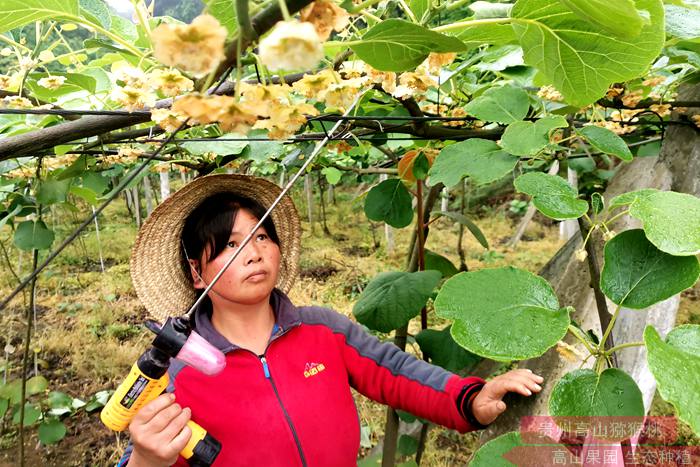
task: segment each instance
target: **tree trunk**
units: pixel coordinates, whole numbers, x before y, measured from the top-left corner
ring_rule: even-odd
[[[692,127],[676,125],[668,127],[659,157],[636,157],[631,163],[622,165],[608,187],[604,195],[606,201],[619,194],[645,188],[678,191],[700,196],[700,134]],[[580,235],[571,238],[539,273],[552,284],[560,300],[561,306],[572,305],[576,310],[571,316],[584,330],[593,329],[600,337],[601,331],[593,291],[589,285],[590,279],[587,262],[577,262],[572,255],[581,243]],[[522,416],[548,415],[547,404],[552,390],[556,382],[567,373],[578,368],[579,363],[570,363],[562,359],[553,348],[540,357],[520,362],[520,367],[530,369],[544,377],[545,381],[542,392],[535,397],[524,398],[510,394],[504,398],[509,409],[482,433],[481,441],[485,442],[504,433],[518,430]],[[677,295],[644,310],[634,310],[622,309],[615,324],[613,334],[616,344],[641,340],[642,332],[647,323],[654,325],[663,337],[675,324],[679,301]],[[645,346],[624,349],[618,353],[619,367],[631,375],[641,390],[646,411],[650,408],[657,384],[648,369]],[[678,100],[696,101],[700,99],[700,84],[680,90]],[[619,232],[627,229],[641,227],[638,220],[625,216],[616,221],[614,229]],[[598,257],[602,265],[601,245],[597,245]],[[573,346],[576,342],[568,336],[564,340]],[[700,108],[693,108],[691,113],[699,114]],[[593,362],[589,361],[585,367],[590,368]]]
[[[151,184],[149,175],[146,175],[143,179],[144,197],[145,201],[146,213],[146,217],[150,216],[151,213],[154,207],[154,196]]]
[[[141,227],[142,216],[140,202],[140,197],[138,189],[138,185],[131,187],[131,197],[133,204],[134,209],[133,210],[135,217],[137,228]]]
[[[164,171],[159,173],[160,187],[161,198],[161,202],[168,198],[170,195],[170,188],[169,171]]]
[[[305,174],[304,179],[304,186],[306,199],[307,211],[307,218],[311,228],[311,232],[314,233],[313,205],[313,184],[310,174]]]

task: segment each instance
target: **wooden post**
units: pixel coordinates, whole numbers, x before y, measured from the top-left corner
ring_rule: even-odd
[[[160,187],[161,198],[161,202],[168,198],[170,195],[169,171],[164,171],[159,173]]]

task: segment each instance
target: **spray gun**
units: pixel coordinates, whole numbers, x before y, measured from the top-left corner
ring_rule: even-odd
[[[107,427],[115,431],[125,430],[139,409],[162,393],[166,388],[169,382],[167,371],[173,357],[208,375],[216,375],[225,368],[225,358],[222,352],[214,347],[190,327],[189,320],[185,317],[170,318],[161,326],[153,320],[146,321],[146,327],[156,334],[151,347],[143,353],[132,367],[130,373],[117,389],[101,412],[101,420]],[[191,420],[186,424],[191,428],[192,435],[188,443],[179,454],[193,466],[207,467],[212,464],[221,450],[221,444],[200,426]]]

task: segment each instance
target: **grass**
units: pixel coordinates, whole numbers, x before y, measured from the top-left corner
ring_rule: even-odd
[[[52,390],[60,390],[85,400],[98,391],[116,386],[152,338],[140,324],[147,315],[131,287],[128,264],[129,253],[136,235],[136,229],[122,201],[116,201],[100,218],[101,247],[106,266],[105,272],[101,272],[94,228],[86,232],[41,274],[36,295],[39,310],[32,344],[41,374],[49,379]],[[380,271],[404,269],[410,234],[409,229],[394,230],[394,251],[387,251],[383,226],[367,221],[354,191],[336,189],[336,204],[327,206],[330,237],[323,234],[320,223],[303,222],[301,274],[289,296],[296,305],[317,305],[329,307],[351,317],[353,304],[369,280]],[[513,232],[516,220],[507,213],[507,201],[484,207],[475,219],[492,246],[489,253],[467,232],[463,243],[469,270],[510,265],[537,272],[560,246],[557,226],[538,215],[525,233],[525,239],[512,250],[502,246]],[[28,456],[38,465],[110,465],[117,461],[125,445],[125,436],[113,434],[101,425],[97,413],[80,413],[68,420],[69,435],[55,446],[38,446],[34,433],[27,445]],[[460,434],[435,426],[429,432],[424,459],[424,466],[464,465],[478,445],[478,433]],[[8,379],[16,378],[20,370],[21,341],[25,324],[23,298],[18,298],[0,317],[0,325],[5,331],[0,338],[0,345],[12,344],[18,350],[6,355]],[[458,266],[457,244],[458,228],[441,218],[431,225],[426,247],[449,258]],[[373,446],[382,436],[386,407],[355,394],[361,421]],[[77,225],[77,217],[56,208],[50,220],[58,230],[57,238],[62,238]],[[697,294],[684,294],[679,321],[700,323]],[[0,442],[0,462],[12,462],[16,454],[16,440],[6,426]],[[29,253],[23,253],[21,261],[16,249],[10,248],[10,261],[20,278],[29,272]],[[17,283],[4,265],[0,277],[0,295],[6,295]],[[10,246],[9,228],[0,231],[0,241]],[[661,401],[655,403],[655,410],[667,413],[673,410]],[[430,325],[441,327],[444,323],[430,314]],[[417,333],[421,328],[415,319],[409,328],[410,333]],[[297,201],[299,213],[307,212],[302,201]],[[302,200],[301,193],[295,193],[295,200]],[[407,351],[416,352],[416,348],[410,345]],[[80,210],[89,213],[89,206]]]

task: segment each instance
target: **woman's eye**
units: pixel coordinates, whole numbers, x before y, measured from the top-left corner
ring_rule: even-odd
[[[268,238],[266,234],[258,234],[258,236],[256,236],[260,239],[261,238],[264,240]]]
[[[227,244],[228,247],[235,248],[237,244],[233,241],[229,241]]]

